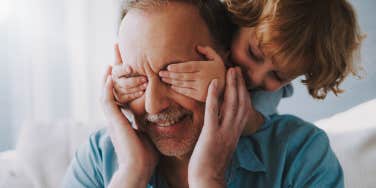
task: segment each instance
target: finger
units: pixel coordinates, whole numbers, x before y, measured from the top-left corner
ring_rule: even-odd
[[[115,130],[119,128],[131,130],[131,126],[130,126],[128,121],[121,112],[120,108],[119,108],[114,99],[113,88],[113,82],[111,76],[108,76],[104,89],[104,93],[103,106],[105,114],[105,115],[110,122],[110,125],[114,127],[112,128]]]
[[[144,91],[147,87],[147,83],[146,83],[139,85],[135,87],[130,88],[118,87],[116,88],[115,86],[116,91],[119,95],[119,96],[123,95],[130,94],[137,92]]]
[[[196,82],[192,81],[184,81],[176,80],[168,78],[162,78],[162,81],[166,83],[171,84],[173,86],[179,87],[181,88],[185,88],[194,89],[194,83]]]
[[[114,79],[122,77],[127,77],[131,76],[132,72],[132,71],[131,67],[125,64],[116,64],[113,66],[112,73]]]
[[[118,102],[124,106],[125,105],[129,102],[136,99],[140,97],[144,94],[144,91],[139,91],[137,92],[131,93],[124,95],[122,95],[118,96]]]
[[[217,54],[215,50],[208,46],[202,47],[204,46],[197,46],[197,51],[201,54],[205,56],[208,60],[216,61],[221,60],[221,57]]]
[[[110,109],[114,110],[111,108],[117,107],[116,103],[115,102],[115,98],[113,90],[113,82],[111,76],[109,75],[106,80],[104,87],[103,96],[103,104],[105,112],[106,115]]]
[[[184,88],[175,86],[171,86],[171,90],[172,89],[177,92],[186,96],[193,98],[193,97],[195,94],[195,90],[188,88]]]
[[[120,52],[118,43],[117,42],[114,46],[115,54],[115,65],[118,64],[122,64],[122,61]]]
[[[119,100],[118,94],[115,89],[114,87],[113,92],[114,98],[115,100],[115,104],[116,102],[118,106],[122,107],[123,105],[118,102]]]
[[[102,83],[102,87],[104,87],[107,79],[109,75],[111,75],[112,70],[112,66],[110,65],[109,65],[106,70],[103,76]]]
[[[136,144],[138,140],[137,134],[133,129],[128,120],[123,114],[120,109],[117,105],[114,100],[113,89],[113,82],[111,76],[108,76],[104,89],[104,98],[103,103],[104,113],[106,118],[109,123],[109,125],[111,140],[114,142],[115,150],[119,149],[119,147],[130,148]],[[120,151],[115,151],[118,152]]]
[[[238,83],[237,81],[239,107],[239,110],[236,118],[239,119],[236,121],[242,122],[242,119],[246,119],[248,118],[244,118],[247,114],[247,110],[250,108],[251,104],[250,100],[251,100],[248,92],[246,88],[245,82],[242,75],[240,68],[238,66],[237,71],[237,77]],[[239,131],[242,131],[245,125],[244,123],[240,123],[241,127],[238,128],[240,128]]]
[[[147,84],[147,79],[143,76],[139,76],[137,77],[133,77],[127,78],[123,77],[116,79],[115,80],[115,89],[117,89],[117,90],[121,88],[128,89],[136,87],[139,87],[145,84]]]
[[[234,68],[230,68],[227,73],[226,78],[226,85],[224,97],[223,110],[225,110],[221,113],[223,116],[223,124],[224,126],[228,126],[233,123],[233,119],[234,119],[238,109],[238,99],[237,84],[236,73]]]
[[[204,62],[202,61],[191,61],[189,62],[185,62],[173,64],[168,65],[167,70],[171,72],[184,73],[190,73],[199,72],[200,70],[200,64]]]
[[[198,91],[190,88],[184,88],[173,86],[170,87],[174,90],[174,91],[183,95],[199,101],[204,102],[205,102],[205,97],[201,97],[197,92]]]
[[[239,97],[239,101],[243,100],[244,101],[246,102],[245,105],[249,105],[250,98],[243,76],[239,67],[236,68],[237,72],[237,86]],[[247,103],[249,104],[246,104]]]
[[[197,78],[197,74],[193,73],[181,73],[166,71],[160,71],[159,74],[160,77],[164,78],[164,77],[173,79],[177,80],[192,81],[196,80]]]
[[[208,95],[206,99],[205,111],[204,124],[203,131],[205,132],[213,129],[214,128],[219,126],[218,122],[218,102],[220,94],[220,91],[218,85],[218,80],[216,79],[212,81],[211,82],[208,89]]]

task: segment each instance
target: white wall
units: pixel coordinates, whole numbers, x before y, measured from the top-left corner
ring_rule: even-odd
[[[9,17],[1,20],[3,12],[0,12],[0,103],[0,151],[14,146],[18,131],[25,121],[52,121],[66,119],[73,119],[83,122],[98,121],[103,119],[102,111],[99,104],[101,76],[106,66],[113,63],[114,59],[113,46],[116,39],[116,33],[119,4],[119,0],[0,0],[0,11],[4,10],[4,5],[7,1]]]

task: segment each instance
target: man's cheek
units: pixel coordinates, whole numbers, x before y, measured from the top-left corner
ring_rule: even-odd
[[[141,97],[134,100],[129,103],[129,107],[132,112],[137,116],[139,116],[145,114],[145,98],[146,97],[142,96]]]

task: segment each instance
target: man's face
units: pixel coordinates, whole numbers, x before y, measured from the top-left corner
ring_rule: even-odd
[[[172,2],[162,7],[154,7],[144,10],[140,10],[134,9],[130,10],[123,20],[120,27],[119,38],[119,45],[122,58],[124,63],[129,64],[137,74],[146,76],[148,80],[148,85],[143,96],[133,101],[129,104],[130,108],[134,113],[140,127],[151,139],[156,147],[162,154],[170,156],[182,156],[188,154],[192,151],[201,131],[204,117],[204,104],[182,95],[175,92],[165,83],[161,81],[158,72],[165,69],[170,64],[203,59],[195,50],[196,45],[208,45],[213,46],[212,38],[204,21],[200,16],[198,10],[193,6],[188,4],[176,2]]]

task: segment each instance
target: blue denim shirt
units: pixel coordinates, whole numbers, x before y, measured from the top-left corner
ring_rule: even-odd
[[[226,173],[227,187],[232,188],[253,187],[268,188],[279,187],[294,188],[308,187],[329,188],[344,187],[343,171],[337,159],[330,146],[328,138],[325,132],[311,124],[291,115],[271,115],[261,129],[252,135],[241,137]],[[68,188],[99,187],[104,187],[108,185],[117,168],[117,163],[116,154],[106,129],[103,129],[91,135],[88,143],[80,148],[72,161],[64,179],[64,187]],[[148,186],[150,188],[163,188],[168,187],[163,177],[156,173],[152,176]]]

